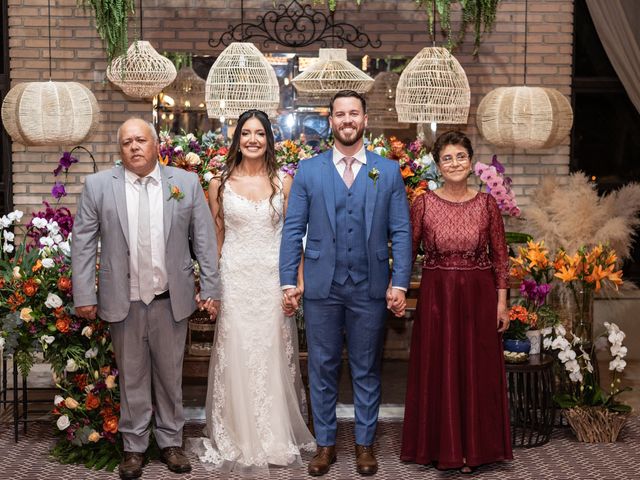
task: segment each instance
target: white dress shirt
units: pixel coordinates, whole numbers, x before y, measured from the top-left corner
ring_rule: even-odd
[[[355,179],[361,167],[367,163],[366,153],[364,145],[356,154],[352,155],[355,160],[352,165],[353,177]],[[333,147],[332,152],[332,159],[335,166],[340,176],[342,178],[346,167],[346,164],[341,160],[345,157],[351,155],[346,155],[342,153],[335,147]]]
[[[163,188],[159,165],[157,163],[155,169],[147,176],[151,178],[147,186],[150,210],[150,221],[151,255],[152,259],[154,292],[158,294],[168,290],[168,276],[165,261],[165,248],[163,218]],[[138,279],[138,257],[137,244],[139,191],[141,186],[137,181],[138,175],[125,168],[125,185],[129,235],[130,267],[130,301],[139,301],[139,281],[151,281],[151,279]]]

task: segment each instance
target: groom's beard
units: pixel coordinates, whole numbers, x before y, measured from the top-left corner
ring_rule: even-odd
[[[333,132],[334,138],[341,144],[345,146],[351,146],[358,142],[363,136],[365,128],[364,122],[359,125],[352,123],[342,125],[337,129]],[[352,128],[351,133],[346,133],[342,130],[347,126]]]

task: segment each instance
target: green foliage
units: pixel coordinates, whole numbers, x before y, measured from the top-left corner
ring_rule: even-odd
[[[518,232],[505,232],[505,236],[507,244],[511,245],[512,244],[523,244],[534,239],[532,236],[526,233]]]
[[[126,51],[128,46],[128,15],[134,12],[134,0],[78,0],[78,3],[93,10],[95,16],[96,28],[100,37],[104,41],[108,62]]]

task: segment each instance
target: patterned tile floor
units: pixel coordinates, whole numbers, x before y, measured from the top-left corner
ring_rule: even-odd
[[[485,466],[478,469],[473,477],[483,479],[555,479],[606,480],[638,478],[640,457],[640,418],[632,416],[616,444],[584,444],[577,442],[567,427],[555,430],[549,443],[541,447],[515,450],[513,462]],[[51,424],[38,422],[29,425],[28,433],[15,445],[11,432],[4,426],[0,432],[0,480],[27,480],[52,479],[59,480],[100,479],[118,479],[117,473],[91,471],[81,466],[60,465],[48,457],[48,452],[54,440]],[[390,479],[434,479],[465,478],[456,471],[440,472],[431,467],[402,463],[399,459],[401,423],[383,420],[379,427],[376,448],[380,465],[379,473],[374,478],[382,480]],[[338,451],[338,461],[323,479],[332,480],[342,480],[360,478],[354,471],[352,421],[340,421]],[[143,478],[156,480],[173,479],[191,480],[240,479],[235,475],[219,475],[208,472],[192,457],[193,469],[191,474],[179,475],[170,473],[163,464],[153,461],[145,467]],[[295,469],[275,469],[271,471],[271,479],[297,479],[310,478],[303,467]],[[202,424],[190,423],[184,432],[187,437],[200,436]]]

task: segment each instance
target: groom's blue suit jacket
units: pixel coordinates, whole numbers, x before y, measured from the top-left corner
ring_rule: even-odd
[[[280,285],[296,285],[303,237],[307,233],[304,269],[305,298],[313,299],[323,299],[328,297],[335,272],[336,260],[336,200],[334,178],[336,174],[332,158],[332,149],[313,158],[301,161],[290,192],[280,251]],[[398,163],[367,151],[367,163],[361,167],[358,177],[366,175],[365,225],[366,229],[366,243],[360,247],[365,250],[368,266],[369,295],[373,298],[384,298],[391,277],[393,286],[408,288],[411,272],[411,233],[408,204],[404,185]],[[392,272],[389,271],[389,241],[391,241],[393,264]],[[370,173],[374,168],[378,171],[375,182]]]

